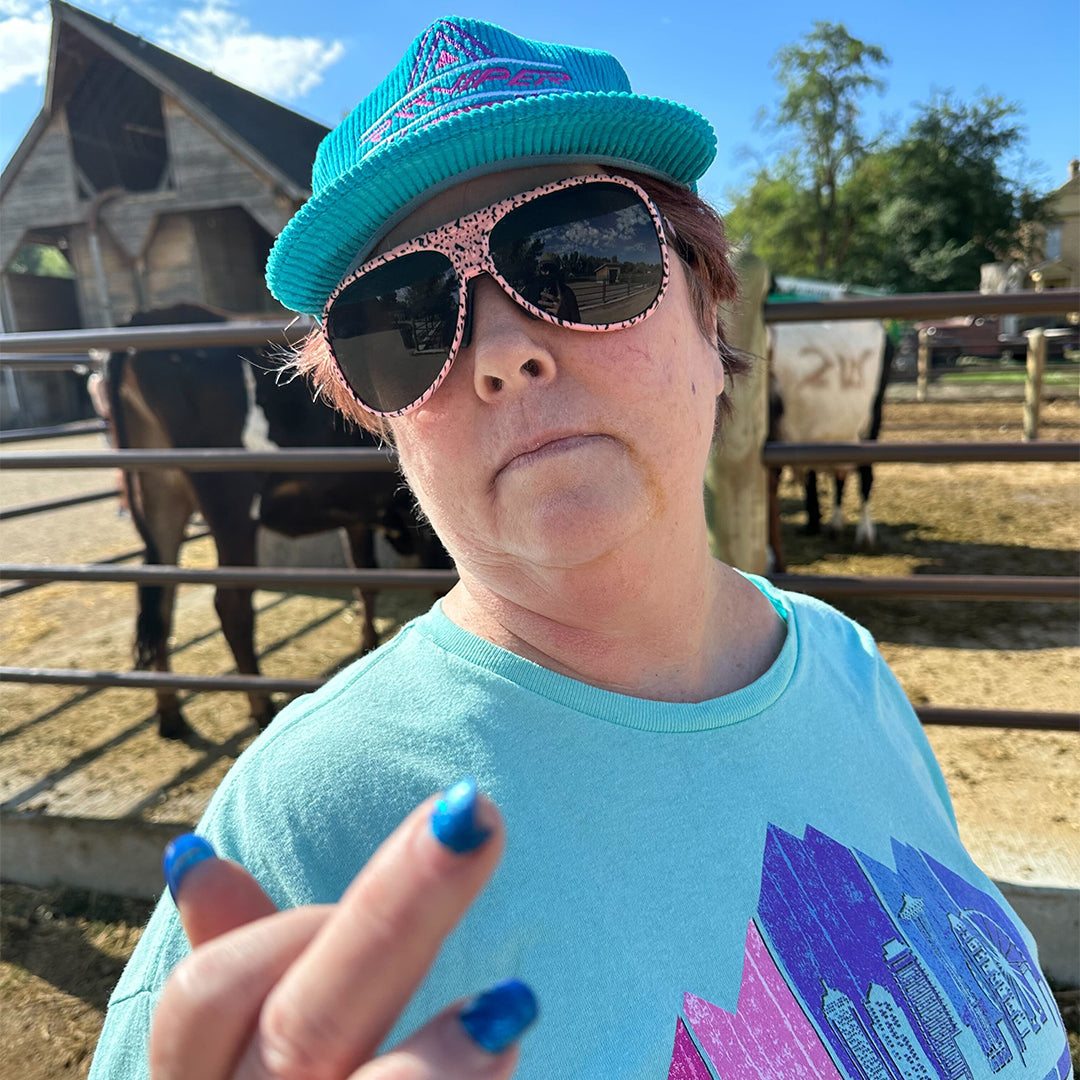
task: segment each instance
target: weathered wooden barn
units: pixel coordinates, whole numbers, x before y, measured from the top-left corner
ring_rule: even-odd
[[[138,37],[59,0],[53,0],[51,49],[43,109],[0,176],[0,315],[5,331],[22,331],[122,325],[136,310],[190,301],[241,314],[280,311],[264,285],[263,268],[273,238],[309,193],[311,163],[326,127],[222,79]],[[85,394],[76,376],[8,371],[0,384],[0,409],[5,427],[57,422],[86,414]]]

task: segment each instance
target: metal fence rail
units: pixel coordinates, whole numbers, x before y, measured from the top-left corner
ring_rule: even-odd
[[[29,581],[24,580],[11,583],[0,587],[0,600],[8,598],[50,584],[53,579],[46,578]],[[111,566],[145,555],[145,549],[141,547],[89,564],[90,568]],[[210,535],[209,529],[202,529],[186,535],[181,541],[181,545]],[[36,565],[35,569],[45,569]]]
[[[220,471],[322,472],[329,471],[389,471],[397,468],[396,455],[390,450],[354,448],[304,448],[258,451],[237,448],[206,448],[175,450],[120,450],[73,452],[54,451],[0,454],[0,469],[69,469],[102,468],[130,470],[183,468],[195,472]]]
[[[310,319],[300,319],[288,324],[276,320],[140,327],[108,328],[0,334],[0,355],[44,355],[88,353],[90,349],[161,349],[206,346],[240,346],[295,343],[316,325]],[[933,319],[964,315],[1011,314],[1068,314],[1080,310],[1080,290],[1052,290],[1048,291],[986,294],[975,292],[897,295],[829,301],[765,303],[764,318],[767,323],[857,319]]]
[[[864,298],[846,298],[841,300],[779,303],[765,303],[764,320],[768,323],[858,319],[878,319],[929,320],[959,316],[1022,314],[1042,315],[1067,314],[1080,311],[1080,290],[1061,289],[1040,292],[994,293],[959,293],[904,294]]]
[[[251,567],[182,568],[157,565],[118,568],[101,564],[51,565],[0,563],[0,579],[28,581],[123,582],[138,584],[166,584],[235,585],[283,591],[317,588],[409,588],[449,590],[459,578],[454,570],[279,568]],[[931,599],[943,601],[1019,601],[1076,603],[1080,598],[1080,577],[922,575],[914,577],[861,575],[841,576],[773,574],[768,579],[780,588],[825,598],[848,597],[873,597],[885,599]]]
[[[47,427],[0,430],[0,444],[37,440],[59,438],[89,434],[104,433],[108,428],[104,420],[91,419]]]
[[[0,579],[31,581],[126,582],[140,584],[184,584],[237,585],[260,589],[288,591],[294,589],[323,588],[412,588],[449,590],[459,577],[453,570],[395,569],[350,569],[237,567],[191,568],[157,565],[119,568],[101,565],[78,565],[0,564]]]
[[[54,684],[149,690],[160,689],[235,692],[261,690],[265,692],[309,693],[321,688],[325,679],[295,679],[231,674],[212,676],[202,676],[165,672],[102,672],[93,670],[0,667],[0,683]],[[1076,731],[1080,727],[1080,714],[1064,712],[1040,712],[1025,710],[995,710],[921,706],[913,706],[922,724],[1022,728],[1032,730]]]
[[[258,451],[237,448],[202,448],[175,450],[56,451],[0,453],[0,470],[37,469],[157,469],[180,468],[197,472],[238,470],[242,471],[303,472],[344,471],[388,471],[397,467],[396,455],[390,450],[354,448],[304,448]],[[1002,462],[1080,462],[1080,440],[1024,443],[1002,442],[941,443],[932,442],[790,443],[766,443],[762,458],[765,465],[847,463],[909,463],[952,464]]]

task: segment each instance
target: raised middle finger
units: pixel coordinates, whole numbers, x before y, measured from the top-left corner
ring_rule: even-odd
[[[476,795],[474,786],[464,783],[449,790],[446,799],[433,798],[420,805],[386,841],[355,880],[312,943],[266,999],[252,1043],[237,1073],[242,1080],[304,1076],[305,1080],[343,1077],[374,1054],[429,968],[447,934],[464,914],[497,863],[504,839],[495,806]]]

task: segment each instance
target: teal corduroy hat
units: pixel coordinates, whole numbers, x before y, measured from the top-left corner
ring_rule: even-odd
[[[481,21],[452,17],[432,23],[412,44],[399,64],[320,144],[313,167],[311,198],[293,217],[275,242],[267,264],[267,281],[274,296],[290,310],[318,315],[336,285],[394,224],[435,193],[469,177],[530,164],[591,162],[628,168],[688,186],[702,175],[715,156],[715,135],[709,123],[693,109],[663,99],[634,95],[622,66],[608,53],[528,40]]]

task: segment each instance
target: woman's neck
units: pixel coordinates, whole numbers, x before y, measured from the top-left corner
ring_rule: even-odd
[[[459,564],[460,582],[443,601],[443,611],[454,623],[499,646],[573,679],[630,696],[677,702],[705,701],[748,685],[765,673],[781,649],[786,631],[783,622],[760,591],[727,566],[713,559],[702,541],[689,558],[685,552],[648,550],[638,557],[626,552],[574,570],[529,567],[528,573],[477,573]]]

